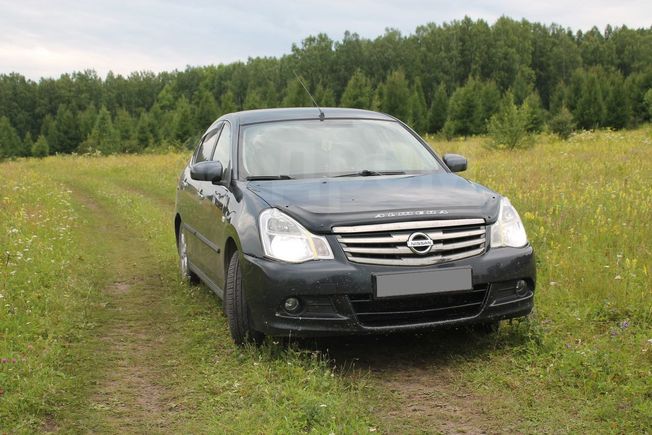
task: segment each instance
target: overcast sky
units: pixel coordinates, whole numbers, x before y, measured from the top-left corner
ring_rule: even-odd
[[[115,1],[104,0],[64,1],[0,0],[0,73],[18,72],[32,79],[91,68],[103,76],[110,70],[122,74],[137,70],[156,71],[182,69],[186,66],[226,63],[258,56],[278,56],[289,52],[292,43],[298,43],[306,36],[324,32],[334,39],[341,39],[346,29],[371,39],[382,34],[387,27],[397,28],[405,34],[412,33],[418,25],[430,22],[441,23],[469,16],[475,19],[482,18],[492,23],[501,15],[586,30],[595,25],[602,30],[607,24],[649,28],[652,24],[652,0],[551,0],[533,1],[499,0],[442,1],[394,0],[306,0],[293,2],[277,0],[255,1],[250,0],[196,1],[147,0]]]

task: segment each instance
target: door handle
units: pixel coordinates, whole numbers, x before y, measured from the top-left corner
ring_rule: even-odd
[[[185,188],[187,187],[189,183],[188,184],[187,178],[184,178],[182,181],[182,187]]]
[[[206,197],[205,196],[203,193],[203,189],[201,189],[198,191],[198,195],[201,201],[202,200]]]

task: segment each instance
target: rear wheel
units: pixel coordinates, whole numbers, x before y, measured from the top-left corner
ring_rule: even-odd
[[[241,345],[247,343],[261,344],[264,338],[263,334],[253,329],[251,325],[249,311],[246,301],[245,295],[245,291],[243,287],[238,253],[236,250],[231,257],[228,268],[226,280],[224,303],[225,311],[228,319],[229,327],[232,338],[236,344]]]
[[[186,231],[182,226],[179,232],[178,246],[179,256],[179,268],[181,277],[184,281],[192,284],[196,284],[200,281],[198,277],[195,273],[190,270],[188,258],[188,253]]]

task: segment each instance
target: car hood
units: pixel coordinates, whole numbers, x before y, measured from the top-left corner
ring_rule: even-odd
[[[442,173],[415,175],[292,180],[250,181],[247,187],[271,206],[279,209],[295,218],[309,230],[319,233],[329,233],[334,225],[350,225],[417,220],[468,218],[483,218],[489,223],[494,222],[498,213],[499,195],[484,187],[451,173]]]

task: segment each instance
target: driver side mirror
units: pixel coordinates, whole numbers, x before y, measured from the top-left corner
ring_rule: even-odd
[[[443,157],[443,161],[449,168],[453,172],[461,172],[467,170],[467,159],[461,155],[455,154],[445,154]]]
[[[202,181],[208,181],[214,184],[218,184],[222,180],[223,172],[223,168],[222,164],[218,161],[204,161],[195,164],[191,166],[190,171],[190,176],[193,180]]]

